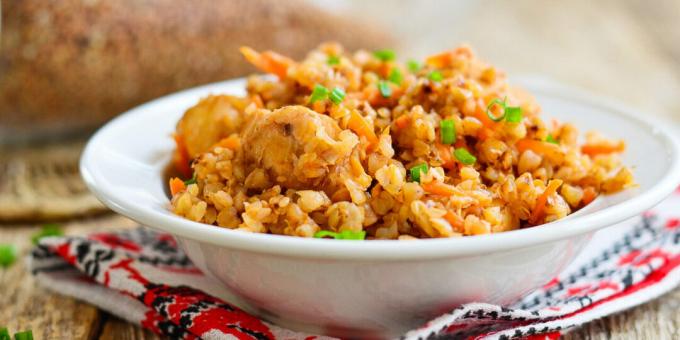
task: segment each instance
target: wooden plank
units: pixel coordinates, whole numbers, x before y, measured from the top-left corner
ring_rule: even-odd
[[[98,340],[156,340],[161,338],[151,332],[117,318],[110,316],[105,322]]]
[[[8,327],[13,332],[31,329],[36,339],[89,339],[96,338],[100,330],[101,313],[96,307],[71,298],[52,293],[39,285],[26,269],[25,256],[31,247],[30,237],[41,227],[26,225],[0,225],[0,243],[10,243],[16,245],[21,256],[19,260],[7,269],[0,269],[0,326]],[[105,230],[114,227],[128,227],[134,224],[128,219],[114,215],[110,215],[97,219],[88,219],[70,223],[64,226],[66,234],[81,234],[98,230]]]
[[[36,339],[68,338],[73,339],[90,339],[97,332],[100,314],[97,308],[68,297],[56,295],[40,287],[26,270],[24,261],[22,259],[6,270],[0,269],[0,286],[2,290],[0,297],[0,324],[9,328],[13,332],[31,329]],[[11,243],[18,246],[21,254],[25,255],[29,248],[30,236],[37,228],[3,228],[0,234],[0,243]]]
[[[578,329],[567,334],[564,340],[589,339],[662,339],[680,339],[680,305],[680,288],[651,302],[644,304],[633,309],[591,322]]]

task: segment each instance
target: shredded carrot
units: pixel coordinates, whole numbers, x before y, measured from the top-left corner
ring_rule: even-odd
[[[538,154],[545,154],[551,152],[551,144],[542,141],[530,139],[522,139],[516,142],[516,146],[519,152],[521,153],[527,150],[530,150]]]
[[[489,117],[486,113],[486,107],[484,103],[480,100],[478,103],[476,111],[474,116],[487,128],[488,128],[492,129],[496,127],[497,123],[492,120]]]
[[[455,148],[463,148],[467,149],[468,148],[467,143],[465,139],[457,139],[455,143],[454,144]]]
[[[446,51],[444,52],[427,57],[425,61],[426,64],[435,68],[443,68],[447,67],[451,65],[453,61],[453,53],[450,51]]]
[[[176,177],[174,177],[170,179],[169,184],[171,193],[173,196],[182,191],[186,189],[186,186],[184,182],[180,179]]]
[[[386,98],[382,96],[377,86],[369,86],[365,88],[362,93],[364,99],[368,101],[372,105],[375,107],[385,106],[389,105],[391,101],[395,98],[399,98],[403,94],[404,90],[400,87],[392,86],[390,85],[392,92],[391,96]]]
[[[457,191],[455,187],[441,182],[432,181],[428,183],[422,184],[423,189],[427,192],[436,195],[445,196],[449,196],[454,195]]]
[[[376,106],[380,105],[380,104],[385,102],[383,97],[382,96],[379,92],[377,86],[368,86],[370,87],[366,87],[363,91],[363,95],[364,99],[368,101],[371,105]]]
[[[392,67],[392,66],[390,63],[384,62],[379,66],[379,70],[378,71],[381,77],[383,78],[387,78],[391,71]]]
[[[529,219],[529,223],[536,224],[544,218],[547,201],[548,197],[555,193],[556,193],[557,189],[562,185],[563,181],[558,179],[550,180],[550,181],[542,194],[537,198],[535,206]]]
[[[437,143],[435,145],[439,158],[444,162],[441,166],[447,169],[451,169],[455,168],[456,164],[457,164],[454,159],[452,153],[452,149],[448,146],[443,144]]]
[[[228,137],[224,138],[223,138],[218,142],[214,145],[219,146],[234,150],[238,149],[240,146],[240,139],[237,134],[233,134]]]
[[[443,217],[450,223],[453,228],[460,232],[464,232],[464,221],[461,217],[454,213],[450,211],[447,211],[445,215]]]
[[[249,62],[259,69],[268,73],[274,74],[281,79],[285,78],[289,67],[295,64],[295,63],[292,59],[271,51],[260,53],[247,46],[242,46],[239,50],[246,59]]]
[[[405,115],[403,115],[399,117],[394,120],[395,125],[400,129],[403,129],[407,127],[410,122],[410,116],[403,114]]]
[[[374,144],[378,142],[378,138],[375,133],[372,127],[356,110],[352,110],[348,124],[349,128],[360,136],[364,136],[370,144]]]
[[[485,127],[484,127],[480,129],[477,134],[477,138],[482,141],[484,141],[493,136],[494,132],[492,129]]]
[[[373,105],[373,101],[379,93],[377,86],[368,86],[363,89],[361,99],[362,99],[369,101]],[[349,95],[352,96],[351,92]]]
[[[190,167],[190,157],[188,151],[180,134],[174,134],[173,137],[175,141],[176,145],[176,149],[173,157],[173,161],[176,169],[185,177],[189,177],[192,175],[192,171]]]
[[[603,154],[623,152],[625,149],[625,143],[622,141],[620,141],[614,145],[610,144],[586,144],[581,147],[581,152],[590,156],[594,156],[599,154]]]
[[[594,188],[589,186],[589,187],[584,188],[582,201],[584,206],[589,204],[597,197],[597,193],[595,189]]]

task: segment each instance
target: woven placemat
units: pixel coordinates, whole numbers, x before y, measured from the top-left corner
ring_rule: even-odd
[[[106,211],[105,207],[88,191],[80,176],[78,168],[79,157],[84,146],[84,141],[54,143],[40,146],[0,146],[0,222],[19,221],[48,221],[59,220]]]

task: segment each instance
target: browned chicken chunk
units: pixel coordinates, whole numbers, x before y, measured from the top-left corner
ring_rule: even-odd
[[[192,159],[206,151],[217,142],[233,133],[238,133],[242,126],[243,122],[243,117],[242,113],[247,102],[242,98],[226,95],[219,95],[217,96],[209,96],[203,99],[197,104],[186,111],[184,115],[177,125],[177,133],[181,138],[189,158]]]
[[[347,130],[343,131],[333,119],[302,106],[288,106],[274,111],[264,110],[258,111],[243,132],[243,147],[247,169],[250,173],[245,186],[253,188],[266,187],[272,184],[279,184],[286,188],[301,189],[317,188],[322,190],[336,188],[352,151],[359,141],[356,135]]]

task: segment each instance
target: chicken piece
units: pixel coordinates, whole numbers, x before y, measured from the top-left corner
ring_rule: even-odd
[[[233,133],[239,132],[243,124],[243,112],[247,103],[243,98],[225,95],[219,95],[217,96],[209,96],[201,100],[199,103],[187,110],[177,125],[177,135],[182,142],[189,159],[193,159],[206,151],[217,142]]]
[[[349,157],[358,142],[358,137],[349,130],[342,130],[333,119],[302,106],[287,106],[273,111],[259,110],[249,122],[243,132],[242,140],[246,167],[248,172],[261,174],[259,169],[264,169],[271,182],[287,188],[324,190],[330,195],[342,186],[343,179],[349,177]]]

